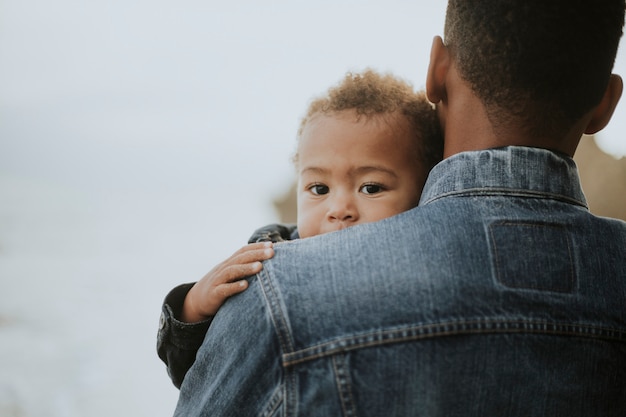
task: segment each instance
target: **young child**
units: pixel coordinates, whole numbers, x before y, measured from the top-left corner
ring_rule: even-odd
[[[296,154],[294,158],[298,181],[297,194],[297,228],[273,224],[254,233],[249,244],[218,265],[190,288],[184,298],[182,307],[170,306],[170,311],[180,311],[179,320],[185,323],[196,323],[209,320],[229,297],[245,290],[249,286],[245,278],[260,272],[263,260],[273,257],[273,242],[298,238],[306,238],[360,224],[377,221],[401,213],[418,205],[422,189],[431,168],[442,159],[443,141],[436,112],[423,93],[416,93],[409,84],[391,75],[382,75],[372,70],[356,74],[348,73],[340,84],[328,90],[327,94],[312,101],[300,125]],[[159,355],[166,363],[174,384],[179,386],[186,372],[193,362],[198,346],[188,346],[184,355],[169,352],[165,342],[175,336],[166,337],[159,332]]]

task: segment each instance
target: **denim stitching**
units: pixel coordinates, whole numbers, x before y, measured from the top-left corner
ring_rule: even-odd
[[[497,242],[495,238],[493,229],[491,224],[487,226],[491,237],[491,241],[493,244],[493,251],[495,258],[494,264],[495,262],[497,281],[501,281],[499,278],[501,274],[500,273],[501,268],[500,267],[500,263],[499,261],[500,257],[498,254],[498,249]]]
[[[293,350],[292,344],[289,336],[288,327],[281,309],[278,303],[278,298],[267,271],[263,268],[257,275],[263,295],[269,307],[270,317],[275,328],[280,346],[283,352],[288,352]],[[284,391],[284,416],[287,417],[292,415],[296,416],[297,394],[291,390],[296,386],[295,375],[287,369],[285,377],[285,383],[281,385],[280,389]]]
[[[448,197],[456,197],[491,196],[524,197],[528,198],[549,199],[572,204],[588,209],[588,205],[584,202],[578,200],[561,194],[519,189],[493,188],[477,188],[460,190],[439,194],[423,202],[421,205],[425,205],[440,199]]]
[[[276,330],[278,337],[279,343],[283,352],[289,352],[293,350],[293,346],[289,337],[288,327],[284,317],[280,308],[278,305],[278,298],[275,293],[275,291],[268,276],[266,276],[266,272],[263,268],[257,275],[259,279],[261,289],[268,305],[270,306],[270,316]]]
[[[285,395],[286,399],[285,406],[285,417],[293,416],[297,416],[298,403],[297,386],[296,375],[294,369],[287,369],[286,372],[285,378],[287,382],[285,384]]]
[[[381,345],[451,336],[466,335],[519,333],[552,335],[556,336],[585,337],[626,343],[626,330],[622,330],[588,325],[541,321],[493,319],[494,320],[455,321],[427,324],[365,333],[348,337],[343,337],[288,353],[283,354],[283,366],[287,367],[318,358],[367,347],[372,347]]]
[[[274,414],[282,402],[282,398],[281,391],[282,393],[282,388],[280,385],[271,396],[266,409],[260,416],[263,417],[268,417]]]
[[[343,411],[343,415],[347,417],[356,417],[356,412],[354,406],[355,403],[353,397],[352,392],[349,372],[345,363],[345,356],[333,355],[332,361],[342,409]]]

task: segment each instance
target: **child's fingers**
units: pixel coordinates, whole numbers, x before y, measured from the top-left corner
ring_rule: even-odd
[[[240,249],[224,262],[227,264],[240,264],[266,260],[274,256],[273,244],[270,242],[261,242],[247,245]]]
[[[222,283],[214,286],[201,296],[201,301],[197,304],[202,316],[203,317],[209,317],[215,315],[220,307],[222,306],[226,299],[247,289],[249,284],[246,280],[239,280],[239,281],[228,283]]]
[[[242,278],[254,275],[262,269],[261,261],[271,258],[274,254],[271,241],[246,245],[236,252],[229,258],[208,272],[190,291],[189,297],[191,309],[197,311],[204,318],[215,314],[225,299],[246,289],[249,283]],[[197,297],[190,297],[191,292]]]
[[[274,249],[270,246],[258,244],[252,244],[248,246],[257,246],[255,247],[247,247],[237,252],[229,258],[216,267],[212,272],[219,275],[225,275],[224,279],[231,280],[254,274],[260,270],[262,266],[260,262],[271,258],[274,254]]]
[[[250,250],[260,249],[265,248],[269,248],[273,247],[273,242],[257,242],[255,243],[247,244],[243,246],[236,252],[234,253],[242,252]]]
[[[258,261],[245,264],[237,264],[227,267],[224,274],[232,278],[228,279],[230,280],[250,276],[255,274],[259,272],[262,268],[262,263]]]
[[[245,280],[240,280],[235,282],[222,284],[216,287],[216,292],[220,294],[220,296],[224,299],[228,298],[234,295],[244,291],[248,286],[248,282]]]
[[[218,265],[205,275],[201,280],[206,289],[214,288],[219,285],[235,281],[258,273],[262,268],[261,261],[271,258],[274,254],[271,242],[262,242],[248,245],[242,248],[229,258]]]
[[[261,262],[256,261],[251,263],[230,265],[226,267],[219,272],[219,277],[221,277],[217,280],[221,283],[232,282],[255,274],[259,272],[262,268]]]

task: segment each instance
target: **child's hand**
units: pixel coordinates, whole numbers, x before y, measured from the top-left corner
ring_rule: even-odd
[[[248,287],[248,283],[244,278],[258,273],[262,268],[261,262],[274,256],[273,242],[262,242],[247,245],[240,249],[225,261],[219,264],[208,273],[190,289],[185,299],[181,315],[182,321],[192,323],[204,320],[214,315],[225,301],[229,297],[243,291]]]

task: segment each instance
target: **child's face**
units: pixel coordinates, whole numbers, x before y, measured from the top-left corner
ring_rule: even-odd
[[[298,231],[301,238],[339,230],[353,225],[377,221],[400,213],[418,205],[423,183],[427,174],[418,161],[415,140],[408,121],[403,117],[376,116],[372,118],[361,117],[358,122],[354,111],[346,110],[331,115],[317,114],[305,126],[299,141],[297,166],[298,174]]]

